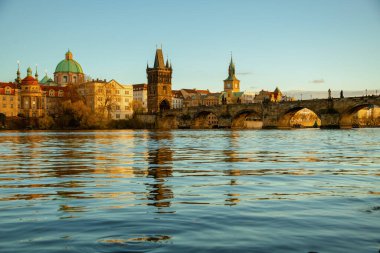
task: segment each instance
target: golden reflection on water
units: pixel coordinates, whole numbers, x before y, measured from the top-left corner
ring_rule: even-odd
[[[155,182],[147,184],[148,195],[148,199],[153,202],[148,204],[155,206],[159,208],[168,207],[171,205],[171,201],[174,197],[173,191],[170,186],[165,185],[165,178],[172,177],[173,169],[172,165],[173,157],[173,152],[168,145],[161,143],[164,141],[168,141],[172,140],[172,136],[171,132],[150,132],[150,139],[156,142],[156,144],[150,146],[148,153],[148,160],[149,164],[148,171],[148,177],[152,177]]]
[[[105,198],[123,200],[129,203],[114,206],[130,206],[134,200],[147,200],[145,204],[157,207],[159,211],[172,206],[172,202],[175,197],[170,178],[173,178],[173,162],[180,160],[196,163],[200,160],[203,166],[184,168],[176,167],[175,172],[182,176],[216,177],[223,176],[228,177],[228,182],[221,182],[193,183],[190,187],[220,187],[224,185],[228,185],[224,193],[225,205],[235,205],[244,200],[238,190],[240,178],[268,176],[358,175],[365,176],[379,176],[378,171],[362,169],[332,169],[289,167],[278,167],[280,163],[288,162],[297,163],[320,163],[327,159],[315,150],[304,151],[305,155],[300,157],[293,157],[285,152],[267,149],[253,150],[241,148],[242,136],[245,132],[229,131],[224,134],[220,141],[221,150],[202,150],[193,145],[184,153],[178,156],[172,148],[174,131],[127,131],[122,134],[113,134],[113,132],[41,132],[38,131],[2,136],[5,169],[0,172],[1,189],[40,189],[40,192],[26,193],[0,194],[0,200],[24,200],[60,198],[67,199]],[[145,192],[136,192],[123,185],[120,189],[104,190],[109,184],[120,183],[120,179],[144,178]],[[311,194],[301,192],[293,194],[269,192],[268,196],[295,196],[320,195],[316,192]],[[261,168],[251,167],[255,164],[269,161],[274,164],[273,168]],[[55,178],[68,179],[62,182],[40,182],[36,180],[44,178]],[[207,168],[207,162],[211,164],[218,161],[223,167],[211,169]],[[101,190],[95,191],[86,188],[91,181]],[[177,203],[191,204],[193,203],[210,204],[203,201],[178,201]],[[253,164],[244,168],[240,169],[242,164]],[[211,152],[216,157],[209,157],[207,152]],[[193,154],[197,154],[199,160],[194,160]],[[105,178],[114,179],[114,182],[105,180]],[[250,145],[256,145],[253,138]],[[376,191],[373,191],[372,195],[377,195]],[[51,190],[46,194],[46,188]],[[50,191],[56,188],[61,190]]]

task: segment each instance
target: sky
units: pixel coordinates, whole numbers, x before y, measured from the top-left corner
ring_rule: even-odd
[[[282,90],[349,90],[380,89],[380,0],[206,0],[179,1],[175,0],[105,0],[101,1],[95,0],[0,0],[0,82],[13,81],[17,68],[17,61],[20,61],[22,76],[26,75],[26,67],[38,65],[41,79],[46,71],[52,78],[56,65],[63,59],[68,48],[73,53],[74,59],[80,63],[85,73],[93,78],[112,79],[124,84],[146,83],[146,64],[153,65],[156,47],[162,47],[165,58],[169,58],[173,66],[172,89],[188,88],[207,89],[217,92],[223,90],[223,80],[227,78],[231,52],[236,66],[236,76],[241,82],[240,86],[242,91],[274,90],[277,85]]]

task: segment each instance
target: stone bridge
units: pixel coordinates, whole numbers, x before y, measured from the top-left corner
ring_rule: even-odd
[[[380,106],[380,96],[367,96],[363,97],[352,97],[344,98],[303,100],[293,101],[287,101],[276,103],[269,102],[265,103],[241,104],[235,104],[211,106],[202,106],[168,110],[160,113],[157,117],[157,124],[158,128],[174,129],[179,128],[276,128],[291,128],[290,119],[300,110],[306,108],[316,113],[321,121],[320,128],[351,128],[353,115],[358,111],[369,106]],[[215,123],[210,125],[210,114],[215,119]]]

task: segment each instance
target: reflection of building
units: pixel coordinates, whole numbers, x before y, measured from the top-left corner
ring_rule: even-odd
[[[172,87],[171,83],[172,73],[172,67],[167,60],[165,65],[163,56],[162,49],[157,49],[156,51],[155,60],[153,68],[149,68],[148,64],[146,69],[148,80],[148,111],[151,113],[155,113],[161,111],[170,109],[172,106]]]
[[[83,83],[85,80],[83,71],[81,66],[78,62],[73,59],[73,54],[69,51],[65,54],[65,59],[60,62],[56,67],[54,74],[54,81],[59,84],[70,84]]]
[[[103,113],[111,119],[122,119],[129,118],[133,112],[132,108],[133,92],[132,85],[123,85],[114,80],[108,81],[110,82],[99,80],[93,80],[91,81],[76,85],[76,89],[79,95],[82,96],[88,106],[90,107],[93,112]]]
[[[147,111],[147,84],[134,84],[133,87],[133,101],[134,101],[139,104],[137,105],[136,106],[136,107],[140,107],[140,105],[143,112]]]
[[[158,145],[158,148],[154,149],[148,151],[149,158],[148,160],[149,162],[148,175],[154,179],[154,183],[148,184],[149,190],[149,194],[148,199],[153,201],[152,205],[159,207],[169,207],[171,204],[171,200],[173,197],[173,193],[170,187],[165,184],[165,178],[171,177],[173,172],[172,165],[172,159],[173,152],[168,145],[161,146],[160,141],[163,139],[167,139],[172,138],[170,133],[164,133],[152,132],[151,136],[152,140],[159,142]]]

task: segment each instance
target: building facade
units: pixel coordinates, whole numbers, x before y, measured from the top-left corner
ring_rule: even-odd
[[[161,111],[170,109],[172,106],[172,83],[171,85],[172,77],[172,67],[167,60],[165,65],[163,56],[162,49],[157,49],[156,51],[155,60],[153,68],[150,68],[148,64],[146,69],[148,81],[148,86],[147,84],[148,92],[147,96],[148,100],[148,113],[156,113]]]
[[[278,87],[276,87],[276,88],[273,92],[262,90],[254,97],[255,102],[262,102],[266,101],[271,102],[279,102],[283,100],[283,96],[281,91],[280,91]]]
[[[20,96],[20,107],[19,114],[27,118],[31,118],[42,117],[45,115],[46,109],[46,102],[45,98],[46,98],[40,85],[39,84],[37,71],[35,75],[36,78],[33,77],[31,68],[29,67],[27,70],[27,76],[21,80],[19,96]]]
[[[172,90],[172,97],[173,95],[172,102],[172,109],[179,109],[183,108],[184,98],[180,90]]]
[[[7,117],[13,117],[17,116],[19,109],[19,90],[16,83],[8,82],[10,83],[0,83],[0,100],[1,104],[0,109],[0,113],[6,116]]]
[[[147,89],[148,85],[146,84],[134,84],[133,87],[133,92],[134,110],[138,111],[141,110],[142,112],[146,112],[148,107],[147,104],[148,99],[147,98]]]
[[[108,119],[112,119],[116,120],[123,119],[127,119],[131,117],[133,113],[132,107],[133,95],[133,89],[132,85],[123,85],[114,80],[108,82],[105,80],[93,80],[91,81],[76,85],[75,89],[80,97],[84,100],[86,105],[90,107],[91,111],[99,114],[106,117]]]

